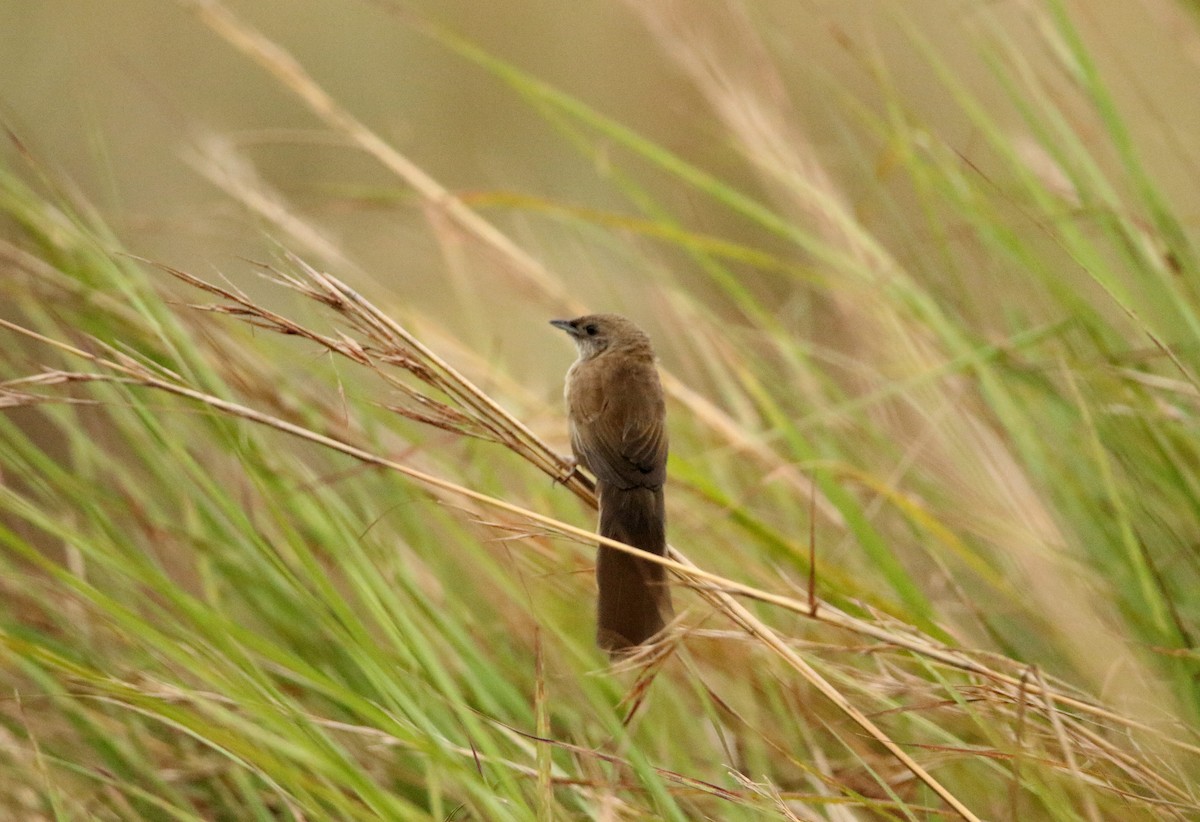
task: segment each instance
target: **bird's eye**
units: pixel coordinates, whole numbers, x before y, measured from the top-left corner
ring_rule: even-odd
[[[595,336],[598,330],[596,324],[588,324],[585,328],[585,333],[589,336]]]

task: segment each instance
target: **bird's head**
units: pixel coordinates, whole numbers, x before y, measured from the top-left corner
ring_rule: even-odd
[[[645,351],[649,356],[653,356],[649,340],[646,334],[631,321],[619,315],[613,314],[593,314],[570,320],[551,320],[551,324],[569,334],[578,348],[580,359],[589,359],[607,351],[620,350]]]

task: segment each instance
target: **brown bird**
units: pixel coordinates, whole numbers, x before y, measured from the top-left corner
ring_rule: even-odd
[[[580,355],[567,374],[565,388],[571,442],[576,461],[596,476],[600,510],[598,531],[602,535],[658,556],[666,554],[664,495],[668,449],[663,394],[649,337],[630,320],[611,313],[550,322],[571,335]],[[601,544],[597,558],[597,578],[599,590],[597,644],[614,655],[629,651],[658,633],[672,613],[664,567]]]

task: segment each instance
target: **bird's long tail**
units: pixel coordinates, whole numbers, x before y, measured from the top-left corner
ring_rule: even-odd
[[[600,546],[597,559],[597,577],[599,589],[597,644],[614,655],[627,651],[644,642],[660,631],[673,613],[664,567],[610,547]],[[664,499],[662,489],[641,488],[621,489],[601,484],[599,534],[662,557],[666,552]]]

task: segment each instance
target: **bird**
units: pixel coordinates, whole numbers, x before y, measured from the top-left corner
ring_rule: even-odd
[[[577,347],[578,357],[567,372],[564,391],[574,461],[595,475],[599,507],[599,534],[659,557],[666,554],[664,490],[668,449],[663,392],[650,339],[633,321],[616,314],[591,314],[568,320],[552,320],[550,324],[568,333]],[[664,566],[600,544],[596,564],[598,592],[596,643],[614,657],[631,653],[662,630],[673,611]]]

